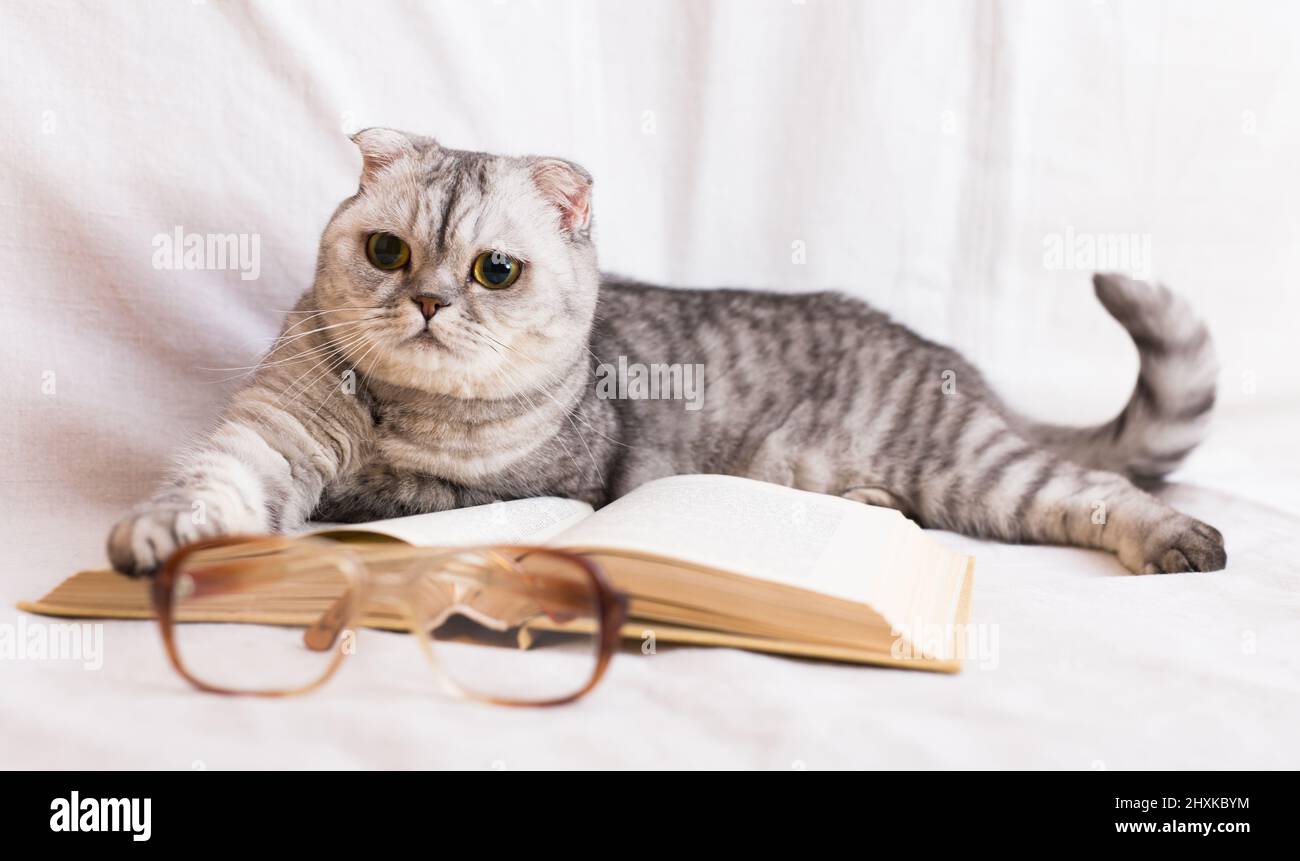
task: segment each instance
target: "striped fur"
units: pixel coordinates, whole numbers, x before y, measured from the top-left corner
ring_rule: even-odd
[[[1185,305],[1163,288],[1116,276],[1098,276],[1097,295],[1138,344],[1142,368],[1132,399],[1118,418],[1100,427],[1079,429],[1034,424],[1011,412],[958,353],[922,339],[861,302],[833,293],[798,296],[731,290],[675,290],[599,275],[590,229],[590,176],[561,159],[515,158],[451,151],[426,138],[371,129],[356,138],[364,156],[361,188],[338,208],[323,236],[317,276],[248,386],[237,394],[216,430],[185,453],[162,490],[123,519],[110,534],[109,556],[120,571],[148,573],[179,543],[208,534],[294,529],[310,516],[340,520],[371,519],[543,494],[571,496],[600,505],[653,478],[680,473],[726,473],[902,508],[922,524],[1011,541],[1060,543],[1109,550],[1134,573],[1215,570],[1227,562],[1218,531],[1171,508],[1138,486],[1168,473],[1203,436],[1213,403],[1215,366],[1209,336]],[[679,400],[602,399],[595,368],[622,358],[632,362],[704,365],[704,408],[687,411]],[[492,248],[528,261],[518,282],[505,290],[486,290],[467,277],[473,257]],[[384,273],[365,260],[363,239],[373,231],[397,232],[413,247],[410,266]],[[443,306],[427,324],[411,300],[432,294]]]
[[[1122,275],[1095,275],[1094,284],[1099,300],[1128,331],[1139,351],[1140,370],[1133,394],[1122,412],[1109,422],[1095,428],[1073,428],[1034,424],[1025,429],[1030,436],[1075,462],[1098,469],[1120,472],[1140,483],[1154,483],[1176,468],[1205,437],[1215,400],[1218,364],[1208,330],[1185,303],[1163,286],[1144,284]]]

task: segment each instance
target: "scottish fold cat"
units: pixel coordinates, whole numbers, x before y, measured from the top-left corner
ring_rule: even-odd
[[[1142,365],[1131,399],[1118,416],[1099,427],[1071,428],[1030,422],[1009,409],[959,354],[914,334],[863,302],[834,293],[787,295],[739,290],[682,290],[641,284],[600,273],[591,232],[591,176],[559,158],[502,156],[444,148],[429,137],[371,128],[354,136],[364,161],[358,191],[336,209],[321,239],[316,277],[247,385],[235,394],[214,431],[193,443],[158,492],[113,527],[107,548],[116,569],[148,574],[180,543],[210,535],[291,530],[312,516],[332,520],[374,519],[536,495],[570,496],[601,505],[652,478],[679,473],[731,473],[900,509],[924,525],[1009,541],[1058,543],[1113,551],[1128,570],[1139,573],[1220,570],[1226,561],[1222,535],[1215,528],[1175,510],[1141,488],[1174,469],[1203,437],[1215,400],[1216,361],[1208,332],[1184,302],[1162,287],[1111,274],[1094,278],[1097,297],[1137,343]],[[703,372],[697,409],[669,397],[636,396],[599,378],[620,361],[659,370],[659,381],[672,388],[674,368]]]

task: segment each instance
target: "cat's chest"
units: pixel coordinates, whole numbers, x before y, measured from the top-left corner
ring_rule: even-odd
[[[398,406],[379,405],[372,408],[373,442],[370,461],[395,473],[409,473],[443,479],[468,487],[493,482],[525,461],[547,442],[548,435],[531,415],[471,416],[429,412]]]

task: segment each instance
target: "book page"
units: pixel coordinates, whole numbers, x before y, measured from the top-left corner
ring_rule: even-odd
[[[311,524],[300,534],[321,535],[337,535],[350,532],[365,532],[394,538],[415,546],[466,546],[486,544],[513,544],[540,545],[589,516],[593,510],[589,504],[575,500],[552,497],[540,497],[496,502],[490,504],[357,524]]]
[[[893,571],[895,581],[901,575],[893,558],[903,548],[899,536],[912,526],[898,511],[744,478],[712,475],[690,475],[658,479],[640,487],[554,537],[555,546],[631,551],[659,556],[866,603],[878,595],[882,572]]]

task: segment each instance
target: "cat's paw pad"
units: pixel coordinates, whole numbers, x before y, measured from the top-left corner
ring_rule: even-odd
[[[1227,559],[1223,536],[1216,528],[1189,517],[1182,518],[1174,524],[1165,524],[1153,530],[1143,544],[1141,564],[1137,570],[1144,574],[1216,571],[1225,569]]]

